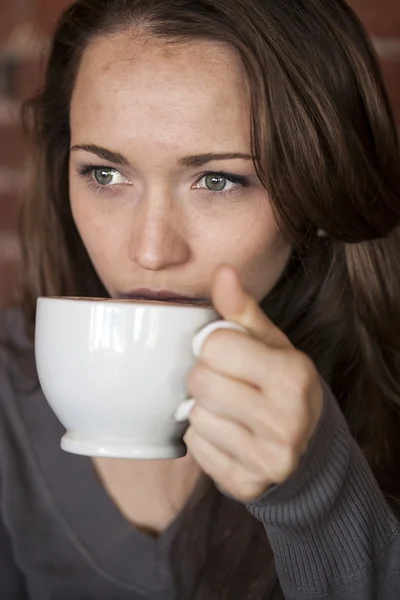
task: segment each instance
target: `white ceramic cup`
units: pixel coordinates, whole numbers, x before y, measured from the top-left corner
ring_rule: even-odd
[[[61,442],[61,448],[66,451],[83,455],[143,459],[165,459],[182,457],[187,453],[182,438],[187,425],[186,419],[193,402],[187,402],[186,378],[205,340],[217,328],[243,329],[233,323],[217,320],[218,316],[212,307],[144,301],[127,301],[75,298],[39,298],[37,303],[35,351],[38,376],[45,398],[66,430]]]

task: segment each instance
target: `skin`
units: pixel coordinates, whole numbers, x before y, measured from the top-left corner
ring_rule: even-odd
[[[292,250],[279,232],[266,191],[259,182],[251,160],[238,159],[213,161],[199,167],[182,167],[177,163],[182,157],[212,153],[240,153],[251,155],[249,117],[246,86],[243,74],[235,54],[228,48],[212,44],[169,45],[119,35],[113,38],[99,39],[88,48],[83,58],[72,99],[71,112],[71,145],[94,144],[119,152],[129,160],[131,166],[121,166],[80,150],[71,152],[70,190],[72,211],[79,231],[100,278],[112,296],[140,288],[169,289],[187,297],[210,299],[212,275],[221,262],[233,265],[237,270],[245,287],[260,301],[279,278]],[[120,169],[122,174],[115,177],[115,184],[99,193],[87,186],[91,179],[76,176],[76,166],[88,163]],[[207,190],[202,173],[222,170],[247,177],[251,184],[245,188],[228,184],[231,193],[217,193]]]
[[[257,178],[251,158],[217,159],[200,166],[182,164],[183,157],[222,153],[251,155],[247,84],[239,60],[231,48],[213,43],[167,44],[143,37],[120,35],[95,40],[84,53],[71,102],[70,199],[74,220],[97,272],[111,296],[125,295],[140,288],[155,290],[167,289],[189,298],[211,301],[222,316],[245,326],[249,335],[227,330],[214,332],[204,345],[197,364],[188,377],[188,392],[197,400],[185,438],[189,457],[160,466],[157,460],[123,467],[149,480],[149,486],[170,484],[186,478],[188,484],[174,500],[178,511],[190,491],[200,469],[210,475],[220,487],[240,500],[253,500],[274,484],[285,481],[295,470],[317,425],[322,406],[322,393],[315,367],[266,317],[257,306],[281,276],[291,251],[275,220],[267,193]],[[139,503],[132,508],[132,489],[104,459],[96,463],[110,492],[123,511],[138,522]],[[203,173],[224,171],[247,178],[247,186],[222,180],[226,190],[217,191]],[[129,165],[102,159],[87,151],[75,147],[90,143],[123,154]],[[93,180],[93,172],[83,176],[76,172],[89,162],[92,166],[117,169],[102,187]],[[171,516],[150,521],[153,529],[162,529]],[[160,484],[160,472],[169,476]],[[148,514],[140,523],[150,523]],[[149,508],[154,515],[160,506]]]

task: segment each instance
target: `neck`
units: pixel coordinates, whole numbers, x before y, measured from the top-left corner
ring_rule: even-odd
[[[183,508],[192,493],[202,471],[191,455],[187,454],[184,458],[172,460],[132,460],[95,457],[93,461],[94,466],[106,491],[125,517],[137,527],[148,532],[155,534],[159,533],[170,524]]]

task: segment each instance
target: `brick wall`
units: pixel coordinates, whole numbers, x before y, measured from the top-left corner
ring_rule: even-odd
[[[2,5],[2,13],[0,21],[0,306],[10,305],[19,272],[18,267],[16,236],[16,225],[18,213],[18,200],[21,194],[24,178],[24,145],[18,120],[18,112],[21,101],[32,93],[37,88],[49,38],[56,19],[62,8],[69,4],[69,0],[0,0]],[[381,59],[383,71],[397,118],[400,125],[400,0],[350,0],[350,3],[360,16],[370,32]]]
[[[45,59],[48,42],[55,20],[62,9],[70,0],[1,0],[0,37],[0,307],[9,305],[12,301],[13,292],[19,275],[16,236],[16,228],[19,199],[23,188],[25,159],[23,138],[19,122],[19,110],[21,101],[32,94],[37,89],[41,70]]]

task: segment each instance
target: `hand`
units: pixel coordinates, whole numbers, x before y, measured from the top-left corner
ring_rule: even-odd
[[[264,314],[253,297],[244,290],[233,267],[223,266],[216,271],[212,287],[212,300],[217,311],[224,318],[244,326],[250,335],[227,329],[214,331],[204,344],[199,360],[188,376],[188,392],[197,400],[189,416],[189,427],[184,438],[187,448],[205,473],[209,475],[222,490],[241,501],[248,502],[260,497],[271,485],[282,483],[294,473],[315,429],[322,411],[323,391],[315,366],[308,357],[294,348],[288,339]]]

